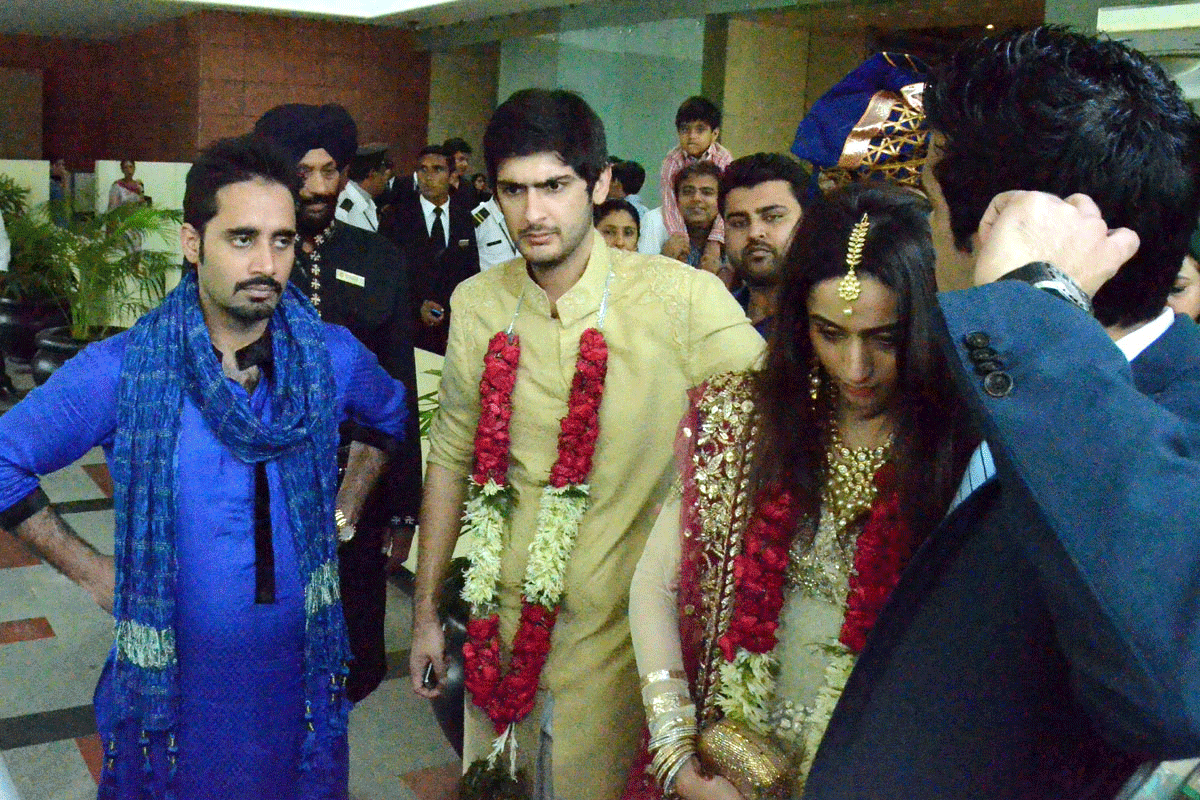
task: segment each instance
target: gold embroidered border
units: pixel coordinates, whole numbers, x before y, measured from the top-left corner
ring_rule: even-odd
[[[696,686],[701,697],[701,726],[713,721],[717,712],[712,700],[718,688],[720,653],[718,639],[728,628],[732,616],[734,582],[733,559],[740,552],[750,507],[749,457],[756,430],[750,375],[743,373],[728,373],[712,379],[699,403],[700,417],[692,465],[697,493],[696,515],[700,531],[698,575],[703,606],[708,613],[701,648]]]

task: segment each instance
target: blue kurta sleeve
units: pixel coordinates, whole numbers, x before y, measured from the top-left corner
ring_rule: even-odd
[[[1003,491],[1027,525],[1020,536],[1054,619],[1055,634],[1071,666],[1073,693],[1104,737],[1127,750],[1177,758],[1200,752],[1200,457],[1200,425],[1173,412],[1167,397],[1152,399],[1136,390],[1129,364],[1095,320],[1065,302],[1023,284],[1005,282],[939,296],[949,335],[947,341],[959,384],[982,417]],[[1196,391],[1186,383],[1177,383],[1175,391]],[[994,365],[981,369],[980,358]]]
[[[405,388],[401,382],[391,377],[380,365],[376,357],[342,326],[327,325],[330,353],[342,403],[342,421],[350,421],[373,431],[394,442],[403,441],[408,412],[405,402]]]
[[[52,375],[45,385],[34,389],[26,398],[0,417],[0,509],[8,509],[38,488],[38,476],[55,471],[71,464],[96,445],[110,443],[115,429],[117,386],[125,340],[124,334],[102,342],[91,345],[71,359]]]

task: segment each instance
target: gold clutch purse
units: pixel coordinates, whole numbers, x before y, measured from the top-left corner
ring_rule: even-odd
[[[790,796],[791,782],[790,761],[780,749],[765,737],[755,733],[742,723],[722,719],[705,728],[699,736],[697,744],[698,755],[704,768],[729,780],[747,800],[785,800]]]

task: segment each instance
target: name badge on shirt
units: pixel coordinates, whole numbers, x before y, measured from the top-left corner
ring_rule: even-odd
[[[335,274],[336,280],[343,281],[355,285],[361,288],[365,287],[365,277],[341,269],[337,269]]]

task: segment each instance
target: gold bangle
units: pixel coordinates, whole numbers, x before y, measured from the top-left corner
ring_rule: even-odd
[[[681,670],[657,670],[649,673],[643,677],[641,685],[644,688],[649,685],[661,681],[674,679],[683,680],[687,679],[686,673]]]

